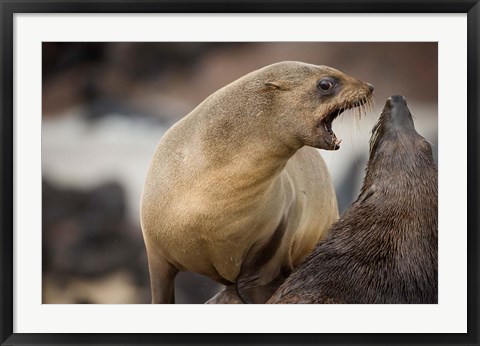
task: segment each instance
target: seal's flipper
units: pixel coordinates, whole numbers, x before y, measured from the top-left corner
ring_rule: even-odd
[[[172,304],[175,302],[174,287],[174,280],[179,270],[176,268],[164,258],[160,251],[151,248],[147,241],[146,243],[147,255],[150,275],[152,299],[152,304]]]
[[[237,294],[235,285],[231,283],[231,285],[225,287],[222,291],[218,292],[215,296],[209,299],[205,304],[242,304],[244,303]]]
[[[266,285],[251,285],[255,282],[248,284],[248,278],[244,280],[238,280],[235,285],[239,298],[246,304],[265,304],[280,286],[285,280],[287,276],[281,276]]]

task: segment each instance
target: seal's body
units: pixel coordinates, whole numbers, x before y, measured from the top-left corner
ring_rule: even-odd
[[[297,263],[309,253],[328,228],[338,217],[335,193],[325,164],[316,150],[305,145],[332,150],[337,149],[339,142],[331,130],[331,123],[341,111],[365,103],[371,95],[373,87],[331,68],[295,62],[285,62],[268,66],[245,76],[214,93],[168,131],[159,143],[145,182],[141,210],[141,221],[149,262],[152,290],[152,302],[157,303],[173,303],[173,280],[178,270],[198,272],[225,284],[236,284],[238,293],[243,292],[249,301],[265,302]]]
[[[370,144],[370,156],[362,189],[359,197],[345,213],[339,221],[332,226],[328,234],[316,247],[312,254],[299,266],[270,299],[268,303],[347,303],[351,304],[366,303],[437,303],[437,297],[437,171],[430,144],[416,132],[410,112],[403,96],[392,96],[388,100],[377,124],[373,129]]]

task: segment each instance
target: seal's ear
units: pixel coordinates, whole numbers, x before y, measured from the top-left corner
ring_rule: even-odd
[[[364,202],[375,193],[376,189],[376,186],[373,184],[369,189],[365,191],[363,195],[359,196],[359,200],[362,204]]]
[[[274,90],[289,90],[287,83],[283,81],[275,80],[277,81],[269,81],[265,82],[265,86],[267,89]]]

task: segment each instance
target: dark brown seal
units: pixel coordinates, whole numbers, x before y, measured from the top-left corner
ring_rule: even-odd
[[[326,238],[318,244],[312,254],[299,266],[270,299],[268,303],[346,303],[350,304],[437,303],[437,171],[430,144],[416,132],[410,111],[403,96],[393,96],[388,99],[378,122],[373,129],[370,144],[370,156],[362,189],[360,195],[339,221],[332,226]]]

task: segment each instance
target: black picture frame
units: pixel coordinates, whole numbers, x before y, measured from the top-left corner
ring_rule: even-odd
[[[41,0],[37,1],[9,0],[0,0],[1,22],[2,33],[1,38],[1,149],[0,182],[1,199],[0,218],[3,227],[0,233],[1,249],[1,312],[0,337],[1,345],[87,345],[111,345],[226,344],[230,345],[263,344],[288,344],[295,345],[306,344],[419,344],[478,345],[479,307],[479,279],[478,252],[480,247],[478,233],[479,162],[478,158],[479,138],[480,71],[479,66],[479,27],[480,7],[479,0],[424,0],[420,1],[356,0],[301,0],[271,1],[267,0],[233,1],[154,0],[90,1]],[[13,191],[13,162],[14,156],[13,135],[14,131],[13,104],[13,18],[15,13],[467,13],[468,71],[468,128],[467,132],[468,178],[468,311],[468,332],[464,334],[253,334],[102,334],[39,334],[13,333],[13,229],[13,202],[15,197]]]

